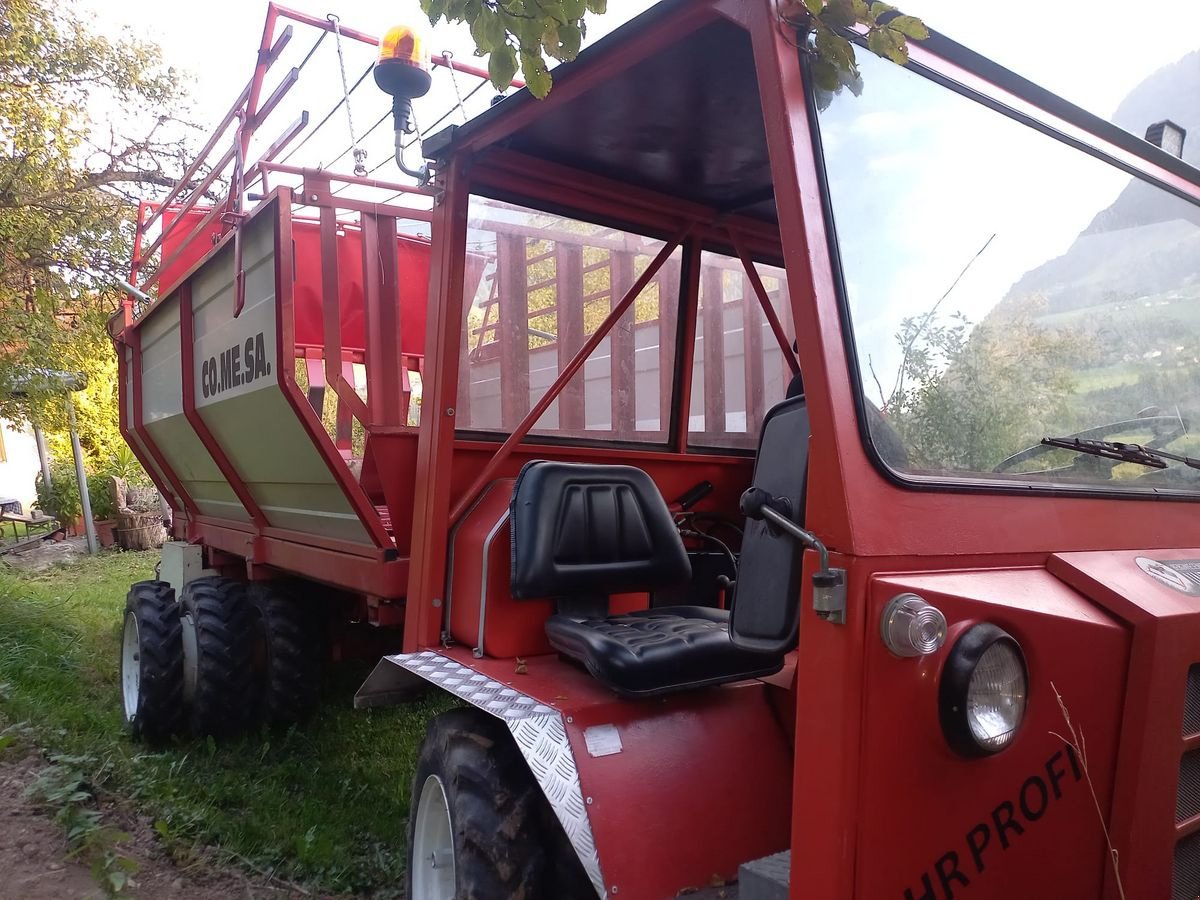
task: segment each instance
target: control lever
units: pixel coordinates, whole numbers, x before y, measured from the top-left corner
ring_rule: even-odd
[[[713,492],[713,484],[709,481],[705,480],[698,483],[676,499],[675,504],[682,511],[686,511]]]
[[[774,497],[764,489],[752,487],[744,492],[740,500],[741,511],[748,519],[763,521],[783,532],[803,546],[813,549],[819,554],[819,570],[812,575],[814,610],[819,617],[834,624],[845,624],[846,608],[845,569],[829,567],[829,551],[818,537],[795,523],[792,518],[791,502],[788,498]]]

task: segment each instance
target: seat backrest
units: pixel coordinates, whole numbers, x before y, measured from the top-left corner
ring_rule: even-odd
[[[628,466],[596,465],[537,460],[525,464],[515,484],[510,508],[512,543],[511,592],[517,599],[604,597],[620,593],[649,591],[686,582],[691,574],[686,550],[666,504],[651,478],[642,470]]]
[[[784,652],[791,649],[797,641],[800,608],[799,595],[802,549],[794,539],[760,520],[747,520],[742,543],[730,630],[734,643],[741,648],[771,652]],[[780,402],[769,411],[764,419],[752,483],[777,498],[786,498],[791,508],[791,518],[802,526],[804,519],[810,425],[804,395],[798,395]]]

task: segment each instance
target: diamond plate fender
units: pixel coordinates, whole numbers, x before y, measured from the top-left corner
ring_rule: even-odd
[[[384,704],[393,699],[407,695],[422,680],[433,684],[505,722],[570,841],[599,897],[606,897],[605,884],[575,761],[560,712],[535,699],[436,652],[421,652],[384,657],[356,694],[354,705],[358,708]]]

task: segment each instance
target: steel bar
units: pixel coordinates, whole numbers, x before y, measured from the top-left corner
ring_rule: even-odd
[[[596,348],[630,307],[666,261],[690,234],[693,225],[689,224],[666,244],[634,283],[621,301],[575,355],[568,366],[562,371],[536,404],[525,416],[484,467],[452,509],[449,521],[456,522],[465,512],[473,500],[495,475],[501,465],[533,427]]]
[[[741,263],[758,299],[759,303],[793,375],[800,373],[798,361],[774,308],[753,261],[746,252],[739,237],[733,230],[729,230],[728,234]]]

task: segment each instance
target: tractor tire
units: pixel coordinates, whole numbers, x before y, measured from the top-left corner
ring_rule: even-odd
[[[256,584],[245,589],[254,635],[253,665],[259,703],[258,718],[269,726],[285,726],[305,720],[316,709],[320,685],[320,639],[317,622],[308,609],[292,597],[272,586]]]
[[[243,584],[220,577],[206,577],[189,582],[184,589],[182,615],[190,620],[185,626],[195,630],[194,684],[189,711],[189,730],[193,736],[227,737],[240,733],[250,725],[256,703],[252,668],[253,628]]]
[[[408,900],[433,900],[452,897],[456,900],[556,900],[547,891],[547,866],[542,794],[504,723],[475,708],[458,708],[431,719],[418,758],[409,817]]]
[[[171,585],[160,581],[142,581],[132,585],[127,597],[123,623],[120,675],[125,725],[133,738],[153,744],[165,742],[182,730],[185,712],[184,693],[184,657],[179,609]]]

